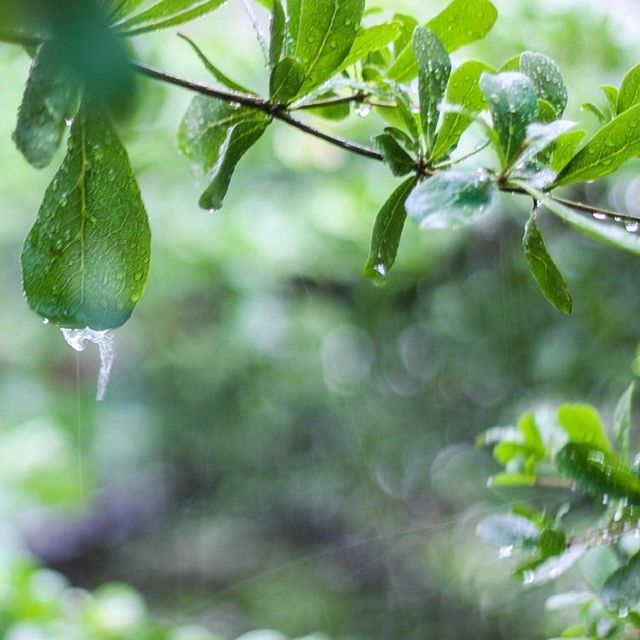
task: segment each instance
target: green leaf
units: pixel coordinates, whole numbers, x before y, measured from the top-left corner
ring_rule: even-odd
[[[535,213],[530,218],[525,228],[525,233],[523,241],[523,250],[531,271],[542,293],[550,303],[563,313],[571,315],[573,302],[568,286],[547,250],[542,234],[537,223]]]
[[[274,0],[271,19],[270,34],[269,63],[272,70],[280,62],[285,46],[285,40],[287,36],[286,13],[283,4],[283,0]]]
[[[216,210],[221,208],[233,174],[237,164],[248,150],[262,135],[271,121],[267,114],[219,100],[202,96],[196,96],[191,103],[181,123],[178,133],[178,149],[194,163],[194,167],[201,173],[213,172],[212,182],[200,198],[200,204],[203,208]]]
[[[338,73],[347,69],[370,54],[382,49],[399,38],[401,34],[401,25],[397,22],[389,22],[375,25],[361,31],[357,34],[352,46],[347,56],[341,64],[335,69],[334,73]]]
[[[607,99],[610,110],[613,118],[619,114],[618,109],[619,90],[615,86],[611,85],[602,85],[601,88],[605,95]]]
[[[494,547],[505,548],[521,547],[530,549],[537,546],[540,533],[538,527],[530,520],[524,517],[513,514],[499,514],[485,517],[478,524],[476,528],[476,535],[486,543]]]
[[[68,152],[61,167],[47,190],[35,224],[29,233],[22,252],[22,268],[24,288],[30,307],[41,316],[62,327],[102,330],[120,326],[129,318],[143,291],[148,271],[150,252],[150,233],[146,213],[125,151],[103,111],[94,104],[88,104],[79,111],[71,130]]]
[[[567,89],[560,70],[555,62],[549,57],[539,53],[529,52],[523,52],[520,58],[520,70],[533,81],[538,98],[546,101],[552,105],[558,118],[564,113],[568,99]]]
[[[640,504],[640,479],[615,456],[591,444],[583,442],[569,442],[556,454],[555,462],[560,472],[584,491],[596,497],[605,499],[614,498],[625,499],[632,504]]]
[[[162,0],[148,9],[126,20],[119,22],[116,27],[118,31],[128,36],[132,36],[156,30],[164,29],[179,25],[193,20],[213,11],[223,4],[226,0]]]
[[[409,51],[412,51],[413,34],[418,24],[417,20],[411,16],[397,13],[393,15],[393,20],[401,24],[401,36],[395,41],[393,49],[396,58],[404,49],[408,47]]]
[[[121,0],[118,2],[114,0],[112,9],[108,15],[114,20],[120,19],[134,12],[134,11],[147,0]]]
[[[61,69],[53,55],[49,44],[43,44],[39,48],[36,56],[33,61],[18,116],[18,122],[13,138],[18,148],[29,162],[36,167],[41,168],[49,164],[60,145],[66,126],[66,121],[72,114],[77,104],[78,90]]]
[[[640,63],[628,71],[624,78],[618,95],[616,113],[621,114],[640,102]]]
[[[600,591],[607,580],[621,565],[621,560],[620,555],[615,549],[610,546],[601,546],[589,549],[580,562],[580,569],[583,579],[592,591]]]
[[[399,143],[393,134],[386,132],[373,137],[375,145],[383,155],[385,163],[389,166],[394,176],[402,176],[406,175],[415,169],[416,162]]]
[[[582,130],[569,131],[562,134],[557,138],[554,144],[550,160],[550,166],[554,172],[559,173],[568,163],[575,154],[575,152],[586,135],[586,131]]]
[[[587,111],[594,115],[602,126],[610,120],[604,112],[598,106],[590,102],[586,102],[581,105],[581,109],[584,111]]]
[[[298,92],[294,97],[304,95],[330,78],[345,60],[352,48],[362,20],[364,9],[364,0],[289,0],[287,4],[287,13],[289,20],[289,37],[293,43],[287,54],[297,60],[304,70],[303,81]]]
[[[405,202],[407,197],[416,184],[416,177],[411,177],[404,182],[396,189],[380,211],[376,219],[372,235],[370,254],[364,269],[364,275],[378,285],[384,284],[387,276],[395,261],[401,236],[406,218]]]
[[[498,15],[494,5],[488,0],[454,0],[441,13],[425,25],[429,29],[434,32],[446,49],[450,53],[465,45],[483,38],[491,29],[495,23]],[[412,46],[408,44],[398,55],[388,71],[388,77],[399,82],[407,82],[416,77],[418,70]]]
[[[563,552],[558,555],[553,555],[542,561],[538,560],[531,563],[529,567],[525,567],[518,571],[526,584],[544,584],[556,579],[571,569],[578,560],[583,557],[587,550],[587,547],[583,545],[572,545]]]
[[[561,406],[558,410],[558,421],[560,425],[567,434],[571,442],[579,442],[594,445],[600,449],[607,451],[611,451],[611,445],[598,412],[595,408],[589,405],[583,405],[567,404]]]
[[[407,211],[423,229],[449,229],[456,228],[474,221],[480,216],[493,201],[497,188],[489,175],[481,172],[450,169],[436,174],[420,183],[408,197],[406,205]]]
[[[451,71],[451,63],[447,51],[434,33],[427,28],[417,27],[414,33],[414,51],[418,67],[420,108],[423,135],[425,142],[426,153],[430,156],[435,140],[435,134],[439,117],[439,107],[445,94],[447,85]]]
[[[468,61],[459,66],[451,75],[446,92],[446,104],[457,105],[461,108],[456,112],[445,113],[443,121],[436,138],[431,160],[437,159],[451,152],[458,143],[462,135],[474,120],[467,114],[480,112],[487,107],[487,102],[479,84],[479,79],[483,73],[493,71],[490,67],[482,62]]]
[[[622,395],[616,407],[614,414],[614,427],[616,435],[616,449],[625,462],[629,460],[629,446],[631,429],[632,409],[632,401],[635,388],[635,383],[633,382]]]
[[[504,159],[505,166],[519,153],[526,138],[526,128],[536,119],[538,112],[537,97],[533,83],[526,75],[516,72],[506,72],[495,75],[486,73],[481,76],[480,83],[481,88],[489,104],[495,129],[499,137]]]
[[[587,215],[577,212],[527,183],[522,181],[514,181],[548,209],[569,224],[584,234],[608,245],[640,255],[640,237],[618,226],[602,223]]]
[[[531,486],[535,486],[536,482],[536,476],[532,474],[518,473],[502,473],[492,476],[489,480],[488,485],[492,487],[508,487]]]
[[[628,609],[636,606],[640,600],[640,553],[636,553],[629,561],[626,565],[618,569],[607,579],[600,592],[600,596],[605,606],[614,609]]]
[[[640,103],[620,114],[597,132],[586,145],[576,155],[561,172],[556,181],[556,186],[592,180],[605,176],[615,171],[634,155],[640,153]]]
[[[541,555],[545,558],[559,555],[564,552],[567,546],[566,539],[566,535],[561,531],[549,528],[545,528],[540,534],[539,541],[539,548]]]
[[[304,80],[305,74],[304,69],[300,63],[295,59],[290,57],[286,57],[276,65],[272,72],[270,80],[270,97],[273,102],[284,103],[290,102],[293,97],[297,95]]]
[[[250,94],[254,94],[256,93],[239,84],[232,80],[213,64],[193,40],[183,34],[178,34],[178,36],[188,43],[206,68],[218,82],[232,90],[241,93]]]

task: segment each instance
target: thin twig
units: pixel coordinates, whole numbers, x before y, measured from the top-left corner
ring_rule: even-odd
[[[329,107],[352,103],[361,104],[365,104],[373,107],[386,108],[396,108],[396,102],[387,102],[373,99],[361,92],[347,96],[337,96],[321,100],[314,101],[292,106],[289,111],[295,111],[306,110],[324,107]]]

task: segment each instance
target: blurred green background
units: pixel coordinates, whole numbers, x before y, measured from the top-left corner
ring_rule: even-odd
[[[606,411],[634,374],[640,312],[640,261],[587,240],[544,217],[550,248],[571,285],[576,303],[573,317],[562,317],[542,299],[520,253],[527,202],[506,196],[480,224],[461,232],[422,233],[409,222],[388,287],[377,290],[361,276],[375,213],[396,184],[383,166],[350,155],[281,125],[274,126],[239,167],[224,209],[213,215],[196,207],[204,181],[194,178],[175,149],[174,135],[191,95],[141,79],[135,113],[119,126],[138,176],[152,224],[153,254],[148,289],[131,321],[116,333],[117,359],[106,401],[95,403],[97,353],[73,354],[56,331],[30,312],[21,296],[19,251],[57,164],[36,172],[19,156],[10,139],[30,59],[17,47],[2,45],[0,107],[0,289],[0,633],[9,640],[235,638],[254,629],[253,640],[308,636],[317,639],[532,638],[551,636],[571,620],[543,610],[550,587],[523,590],[510,580],[510,561],[500,560],[473,536],[478,516],[509,501],[540,497],[484,487],[494,465],[487,453],[474,448],[475,435],[491,425],[510,423],[520,410],[564,400],[592,401]],[[589,99],[604,105],[601,83],[619,84],[626,69],[639,60],[640,7],[632,1],[496,0],[501,17],[488,39],[455,55],[457,61],[477,56],[495,65],[526,48],[545,52],[559,62],[571,91],[569,115],[593,131],[598,122],[579,106]],[[264,92],[266,75],[249,12],[264,30],[268,16],[260,7],[231,0],[215,13],[183,28],[232,77]],[[135,57],[185,77],[209,81],[195,57],[171,31],[135,39]],[[575,197],[640,215],[640,186],[636,162],[609,181],[574,190]],[[320,127],[365,143],[385,124],[374,114],[340,123],[312,120]],[[383,0],[384,14],[403,10],[425,21],[447,3]]]

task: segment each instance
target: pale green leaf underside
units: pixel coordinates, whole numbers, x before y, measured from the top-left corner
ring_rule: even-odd
[[[595,239],[618,249],[622,249],[640,256],[640,237],[627,231],[623,227],[601,222],[588,215],[582,214],[555,200],[545,193],[521,180],[516,182],[533,197],[556,215],[581,232]]]
[[[35,224],[27,237],[22,254],[23,283],[29,305],[36,313],[63,327],[78,328],[90,327],[99,330],[118,327],[128,319],[141,296],[147,278],[150,254],[150,233],[146,213],[124,148],[118,139],[105,114],[94,105],[81,109],[72,127],[68,152],[61,167],[47,190]]]

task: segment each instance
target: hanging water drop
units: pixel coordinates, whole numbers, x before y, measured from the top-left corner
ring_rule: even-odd
[[[502,559],[508,558],[512,556],[514,548],[513,545],[510,545],[506,546],[500,547],[499,552],[499,558]]]
[[[355,110],[357,115],[362,118],[365,118],[369,116],[371,112],[371,108],[370,104],[362,103]]]
[[[594,214],[593,212],[593,217],[597,220],[606,220],[607,216],[605,213],[599,212],[595,212]]]
[[[114,342],[112,330],[97,331],[88,327],[84,329],[73,329],[61,328],[62,335],[69,346],[70,346],[76,351],[80,352],[84,351],[86,342],[89,341],[98,345],[100,360],[100,367],[98,377],[96,398],[99,402],[104,399],[111,372],[115,357]]]
[[[640,222],[635,220],[628,220],[626,221],[625,222],[625,229],[629,232],[633,233],[637,232],[640,228]]]

